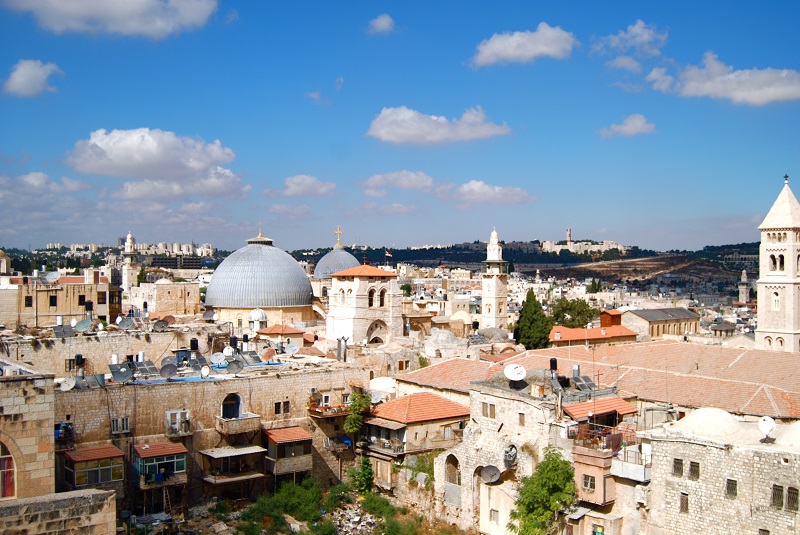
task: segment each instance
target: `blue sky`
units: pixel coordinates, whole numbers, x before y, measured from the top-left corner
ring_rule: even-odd
[[[337,224],[345,231],[342,242],[395,247],[487,240],[494,226],[504,240],[563,239],[569,225],[575,239],[605,239],[662,250],[758,240],[757,227],[779,192],[787,172],[792,186],[800,181],[800,5],[793,2],[732,3],[728,2],[253,2],[214,0],[0,0],[0,247],[39,247],[48,242],[113,244],[130,230],[141,242],[193,241],[233,250],[257,233],[259,221],[277,246],[287,250],[331,246]]]

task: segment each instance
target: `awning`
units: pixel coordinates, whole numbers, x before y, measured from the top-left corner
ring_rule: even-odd
[[[202,450],[200,453],[209,457],[217,459],[218,458],[225,458],[245,455],[263,452],[267,450],[260,446],[227,446],[229,447],[211,448],[213,449]]]
[[[180,443],[151,443],[149,444],[135,445],[134,448],[138,456],[144,459],[169,455],[184,454],[188,453],[187,449]]]
[[[270,442],[278,444],[283,443],[300,441],[313,439],[312,435],[298,426],[294,426],[292,427],[264,430]]]
[[[585,507],[581,507],[579,506],[567,513],[567,517],[571,520],[580,520],[587,513],[593,510],[593,509]]]
[[[378,417],[367,417],[362,421],[366,424],[374,425],[379,427],[386,428],[393,430],[398,430],[402,429],[406,427],[406,425],[402,423]]]
[[[113,445],[108,444],[99,446],[79,449],[66,452],[65,457],[69,460],[75,462],[89,461],[112,458],[121,457],[124,455],[122,451]]]
[[[576,421],[588,417],[590,413],[595,416],[608,414],[616,412],[620,415],[634,414],[639,411],[629,403],[618,397],[611,397],[569,405],[563,405],[564,412]]]

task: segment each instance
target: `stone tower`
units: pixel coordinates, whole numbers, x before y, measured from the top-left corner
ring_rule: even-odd
[[[487,259],[483,262],[485,266],[482,276],[482,303],[481,328],[491,328],[495,327],[504,329],[508,328],[507,295],[508,283],[507,262],[502,259],[502,246],[499,241],[498,234],[493,228],[487,250]]]
[[[122,268],[122,284],[123,292],[127,295],[129,294],[131,287],[136,286],[140,266],[135,262],[136,258],[136,253],[134,249],[134,240],[131,232],[129,232],[126,239],[124,250],[122,254],[124,261]]]
[[[785,184],[772,207],[759,227],[761,234],[759,257],[759,278],[757,282],[758,300],[758,324],[755,340],[757,348],[791,352],[800,351],[800,269],[800,204],[790,189],[786,175]]]
[[[738,283],[739,298],[740,303],[747,303],[749,300],[749,286],[746,269],[742,271],[740,282]]]

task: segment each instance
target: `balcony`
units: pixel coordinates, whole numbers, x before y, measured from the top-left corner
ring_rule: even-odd
[[[165,487],[178,486],[187,484],[188,478],[186,472],[179,472],[165,478],[159,478],[152,474],[148,478],[148,475],[140,475],[139,480],[139,490],[148,490],[157,489]]]
[[[275,475],[310,471],[313,466],[312,457],[311,453],[306,455],[299,455],[290,457],[278,458],[266,457],[267,465],[267,471]]]
[[[194,433],[191,425],[190,420],[186,420],[179,423],[175,423],[167,425],[165,430],[165,434],[168,438],[173,439],[178,439],[185,436],[190,436]]]
[[[385,439],[381,439],[374,437],[362,437],[361,442],[364,446],[364,448],[374,452],[394,456],[405,452],[405,443],[397,438]]]
[[[612,460],[611,469],[611,474],[616,477],[624,478],[643,483],[649,482],[651,478],[651,459],[648,444],[634,444],[634,445],[623,447]]]
[[[308,408],[309,417],[310,416],[317,418],[332,418],[343,417],[349,415],[350,411],[347,405],[321,405],[311,404]]]
[[[261,424],[260,415],[252,413],[242,413],[238,418],[224,418],[220,416],[216,416],[216,422],[215,427],[216,431],[224,435],[232,435],[251,432],[258,432],[261,428]]]

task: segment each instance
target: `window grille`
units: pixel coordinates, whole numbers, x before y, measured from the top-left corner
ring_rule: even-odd
[[[672,473],[673,475],[678,477],[682,477],[683,473],[683,460],[681,459],[677,458],[673,459],[673,468]]]
[[[689,511],[689,497],[687,493],[681,493],[680,496],[680,513],[688,513]]]
[[[700,478],[700,464],[697,462],[690,462],[690,468],[689,475],[690,479],[696,480]]]
[[[782,508],[783,506],[783,495],[784,491],[783,486],[777,485],[773,485],[772,490],[771,503],[773,507]]]
[[[729,497],[736,497],[738,494],[738,484],[737,480],[727,479],[726,482],[726,495]]]

